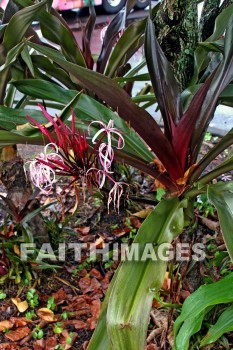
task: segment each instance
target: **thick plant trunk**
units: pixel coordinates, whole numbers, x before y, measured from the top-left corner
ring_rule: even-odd
[[[161,7],[155,18],[155,31],[161,46],[167,58],[170,62],[174,72],[176,79],[180,86],[181,90],[184,90],[188,85],[193,75],[194,59],[194,51],[197,45],[198,39],[197,2],[194,0],[165,0],[161,3]]]
[[[7,146],[2,149],[1,155],[0,178],[7,191],[7,196],[18,210],[19,213],[23,209],[29,198],[32,194],[32,190],[31,185],[27,178],[24,168],[24,163],[21,157],[17,157],[17,150],[16,146]],[[48,242],[49,240],[45,225],[42,216],[39,214],[29,221],[29,225],[33,235],[36,241],[43,242]],[[32,211],[38,208],[38,204],[34,203],[33,206],[28,208],[28,211]]]
[[[197,0],[163,0],[159,10],[154,20],[155,26],[155,32],[162,48],[173,69],[176,79],[179,84],[182,91],[188,86],[193,74],[194,68],[194,52],[199,41],[203,41],[213,34],[216,17],[226,8],[233,3],[233,0],[224,0],[220,7],[220,0],[205,0],[204,3],[201,19],[198,26]]]

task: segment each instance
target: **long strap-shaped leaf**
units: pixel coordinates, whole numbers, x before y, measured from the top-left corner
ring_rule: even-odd
[[[215,206],[218,212],[220,223],[222,230],[225,243],[229,254],[233,262],[233,203],[233,182],[228,182],[226,183],[220,182],[213,185],[208,186],[207,194],[209,199]]]
[[[198,153],[200,145],[202,141],[202,137],[201,137],[206,129],[210,120],[213,116],[218,98],[223,90],[229,84],[233,78],[233,15],[231,15],[226,31],[225,40],[224,57],[216,72],[212,81],[201,111],[198,117],[193,135],[191,139],[191,143],[192,159],[195,160]]]
[[[233,295],[232,291],[233,285],[233,273],[232,273],[221,280],[215,283],[208,285],[203,285],[186,299],[183,305],[181,314],[176,320],[174,326],[174,332],[176,337],[174,346],[172,350],[187,350],[189,349],[188,345],[189,339],[187,336],[188,331],[189,337],[193,334],[198,331],[200,323],[199,316],[202,320],[204,314],[211,306],[216,305],[222,303],[229,303],[233,301]],[[194,331],[190,333],[190,332],[187,328],[187,324],[192,324],[191,328]]]
[[[97,119],[102,121],[107,124],[110,119],[114,120],[115,126],[120,129],[124,137],[126,144],[125,150],[132,154],[134,154],[141,158],[146,162],[150,162],[154,159],[151,153],[143,142],[138,136],[118,115],[102,104],[88,96],[82,93],[78,104],[75,108],[75,112],[78,118],[81,122],[86,122],[87,126],[92,121]],[[21,93],[40,99],[47,100],[56,101],[62,104],[67,105],[72,98],[77,94],[77,91],[64,89],[53,83],[37,79],[26,79],[21,81],[17,81],[13,83]],[[1,106],[0,108],[0,127],[1,125]],[[5,108],[2,113],[6,113]],[[81,129],[86,126],[81,125]],[[25,118],[24,123],[28,122]],[[24,114],[26,117],[26,110]],[[17,112],[13,113],[16,115]],[[22,111],[20,115],[22,115]]]
[[[125,91],[120,88],[117,83],[116,83],[109,78],[102,75],[79,66],[60,58],[56,50],[44,47],[30,42],[29,45],[38,51],[44,54],[58,64],[72,75],[79,80],[81,85],[95,92],[100,98],[117,111],[121,118],[127,121],[142,138],[158,157],[165,167],[173,179],[177,179],[183,176],[182,170],[176,155],[172,147],[158,125],[150,115],[146,111],[135,105]]]
[[[167,264],[161,257],[165,252],[166,248],[161,246],[164,243],[169,243],[183,230],[183,208],[186,202],[180,202],[176,197],[159,203],[151,214],[147,218],[141,226],[131,249],[139,250],[139,255],[130,260],[123,262],[113,287],[109,300],[107,315],[107,326],[112,348],[116,350],[140,350],[144,349],[149,316],[150,310],[154,295],[160,288],[163,282]],[[146,257],[147,252],[150,256]]]
[[[179,88],[169,63],[162,50],[159,44],[155,35],[155,29],[152,21],[149,17],[148,20],[146,29],[145,42],[145,54],[153,88],[156,96],[158,105],[164,122],[165,133],[171,141],[172,135],[172,129],[179,121],[181,117],[182,113]]]

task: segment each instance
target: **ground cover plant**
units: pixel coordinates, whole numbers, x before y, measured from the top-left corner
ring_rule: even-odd
[[[160,111],[164,122],[164,132],[145,109],[141,108],[133,102],[130,95],[121,86],[122,82],[132,80],[128,75],[114,80],[112,74],[100,74],[87,68],[82,62],[83,53],[78,50],[74,60],[66,51],[66,47],[61,51],[28,39],[13,43],[8,52],[2,71],[8,78],[23,58],[32,76],[27,80],[16,80],[11,84],[24,94],[16,109],[16,116],[22,118],[21,123],[29,120],[32,124],[20,129],[7,125],[9,131],[1,130],[0,135],[1,143],[24,142],[35,143],[44,142],[41,133],[46,136],[46,143],[52,143],[53,153],[48,153],[48,144],[43,154],[38,156],[31,166],[32,181],[43,190],[50,190],[53,184],[55,175],[66,175],[89,182],[89,174],[96,174],[90,179],[91,184],[103,189],[104,179],[112,172],[113,160],[122,161],[151,176],[156,182],[156,187],[163,188],[164,194],[159,203],[151,212],[140,227],[134,241],[139,247],[139,261],[129,260],[123,261],[116,271],[106,294],[98,324],[87,349],[126,349],[139,350],[144,349],[151,307],[156,294],[161,305],[164,301],[158,296],[167,268],[167,261],[160,259],[142,259],[147,244],[152,244],[154,248],[147,253],[151,256],[157,253],[161,244],[170,244],[184,229],[194,221],[194,209],[195,198],[204,194],[217,209],[227,251],[232,260],[232,181],[213,183],[211,181],[232,170],[232,157],[230,156],[219,165],[209,171],[208,165],[220,154],[232,144],[232,130],[225,136],[199,160],[198,155],[203,141],[205,132],[215,110],[217,104],[222,98],[231,103],[233,70],[232,61],[233,22],[231,5],[217,17],[215,30],[204,54],[196,52],[198,59],[202,58],[202,65],[198,69],[199,80],[193,79],[196,85],[191,85],[182,93],[169,63],[156,38],[152,11],[143,25],[146,25],[145,40],[145,53],[149,75]],[[226,304],[226,308],[219,309],[218,318],[214,317],[215,324],[201,341],[201,346],[217,340],[225,332],[232,330],[231,301],[232,303],[232,273],[229,267],[226,277],[215,283],[202,287],[185,301],[181,312],[174,325],[174,349],[188,349],[191,336],[198,332],[209,317],[215,304]],[[34,12],[41,7],[42,15],[38,18],[43,22],[44,15],[49,16],[43,8],[46,4],[40,3],[21,10],[12,17],[7,27],[3,27],[3,44],[9,45],[8,37],[12,26],[20,17],[25,33],[34,17]],[[42,106],[45,119],[39,112],[17,109],[30,103],[31,97],[62,103],[63,112],[53,119]],[[73,85],[70,91],[45,75],[43,70],[33,71],[38,54],[41,61],[46,60],[47,67]],[[120,206],[119,197],[123,197],[123,187],[113,187],[114,189],[104,188],[110,194],[109,203],[115,199],[116,207]],[[127,29],[113,50],[112,57],[116,54],[118,64],[124,61],[123,56],[117,56],[117,51],[129,41]],[[39,340],[43,338],[42,326],[40,324],[33,332],[34,339]],[[126,144],[123,149],[112,149],[111,143],[119,139]],[[53,332],[58,335],[63,332],[63,325],[58,319]],[[74,109],[71,126],[68,120],[72,107]],[[131,27],[131,34],[134,35],[138,24]],[[42,310],[51,316],[50,320],[56,321],[51,312]],[[103,136],[95,146],[96,139],[102,132]],[[86,155],[87,147],[90,147],[91,157]],[[53,16],[57,27],[63,28]],[[80,120],[75,124],[75,113]],[[144,36],[144,31],[140,29],[140,35]],[[198,346],[198,339],[193,346]]]

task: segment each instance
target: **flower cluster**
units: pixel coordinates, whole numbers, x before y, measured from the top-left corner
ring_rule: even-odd
[[[113,202],[115,208],[119,210],[120,200],[125,183],[121,182],[116,182],[112,177],[111,165],[114,159],[114,150],[112,142],[112,135],[117,139],[117,149],[124,148],[124,139],[118,129],[114,127],[114,121],[111,119],[107,125],[100,121],[94,121],[89,124],[88,133],[90,135],[91,126],[96,123],[101,127],[93,137],[91,141],[93,146],[88,145],[86,134],[76,129],[74,112],[72,110],[72,115],[71,128],[64,124],[58,116],[54,120],[48,113],[43,106],[39,105],[45,117],[53,125],[53,133],[51,133],[45,125],[42,125],[28,115],[29,121],[41,130],[42,133],[48,138],[49,142],[44,149],[44,153],[39,154],[35,159],[29,162],[29,170],[32,183],[42,191],[42,193],[49,194],[53,188],[53,185],[56,180],[56,175],[73,177],[72,183],[80,179],[88,184],[94,185],[101,189],[108,178],[114,184],[109,193],[108,204],[108,209],[111,202]],[[53,152],[48,152],[50,147]]]

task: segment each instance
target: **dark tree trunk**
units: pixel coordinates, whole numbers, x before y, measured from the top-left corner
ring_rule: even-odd
[[[161,7],[155,19],[155,31],[161,46],[171,64],[176,78],[182,90],[186,88],[192,77],[194,64],[194,51],[197,45],[198,39],[197,4],[195,0],[165,0],[161,3]]]
[[[213,34],[216,17],[226,8],[233,3],[233,0],[225,0],[220,7],[220,0],[205,0],[204,3],[201,19],[198,26],[197,0],[163,0],[159,10],[154,20],[155,26],[155,32],[162,48],[173,69],[176,79],[180,86],[181,90],[184,90],[188,85],[192,77],[194,69],[194,52],[199,41],[203,41]]]

